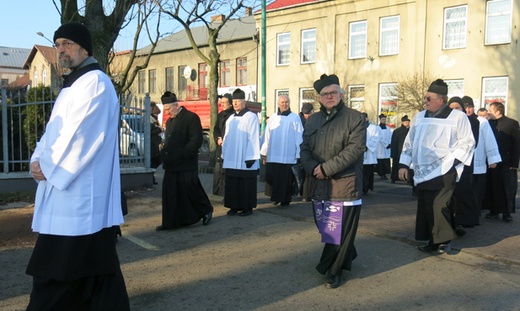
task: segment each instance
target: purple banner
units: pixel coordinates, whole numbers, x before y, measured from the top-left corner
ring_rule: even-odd
[[[318,229],[322,237],[321,242],[338,245],[340,245],[342,241],[342,234],[343,202],[319,201],[313,201],[314,212],[315,218]]]

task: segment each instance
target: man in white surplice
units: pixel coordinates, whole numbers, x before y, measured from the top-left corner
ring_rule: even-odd
[[[451,248],[451,240],[457,236],[452,226],[452,212],[450,208],[450,201],[455,185],[459,178],[464,166],[471,164],[475,142],[471,130],[470,124],[465,113],[450,108],[446,105],[448,89],[447,85],[442,79],[438,79],[430,85],[424,97],[424,101],[426,109],[416,114],[411,125],[410,130],[405,140],[400,160],[399,178],[406,181],[409,177],[408,169],[413,163],[414,171],[414,181],[417,190],[418,200],[415,236],[416,240],[428,240],[428,244],[419,246],[419,250],[441,254],[448,252]]]
[[[89,30],[81,23],[70,23],[60,26],[53,36],[60,66],[71,70],[65,76],[62,89],[57,98],[44,134],[39,141],[31,158],[31,174],[38,183],[32,226],[32,230],[39,233],[26,273],[33,276],[33,288],[27,310],[129,310],[129,302],[115,247],[117,226],[123,223],[121,204],[118,131],[119,109],[117,96],[112,82],[92,56],[92,42]]]

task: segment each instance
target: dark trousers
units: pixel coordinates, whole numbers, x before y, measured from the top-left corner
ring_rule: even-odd
[[[436,244],[450,241],[457,236],[453,228],[453,212],[451,208],[451,200],[454,189],[456,174],[447,174],[443,176],[444,186],[437,188],[422,187],[422,184],[417,185],[416,190],[418,197],[416,221],[415,239],[423,241],[428,240]]]
[[[503,214],[503,216],[509,216],[513,208],[513,202],[515,194],[515,185],[513,182],[513,171],[516,176],[516,170],[512,170],[506,165],[498,164],[496,168],[490,170],[490,176],[491,189],[490,211],[494,214]]]

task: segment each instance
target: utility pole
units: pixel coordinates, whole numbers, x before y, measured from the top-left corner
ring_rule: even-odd
[[[261,129],[260,133],[263,134],[265,129],[266,123],[266,0],[262,0],[261,7],[262,7],[261,22],[261,82],[261,95],[262,93],[261,104],[262,109],[261,112]]]

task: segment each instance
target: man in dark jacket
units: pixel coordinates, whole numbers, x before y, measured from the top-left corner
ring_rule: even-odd
[[[518,121],[504,116],[505,108],[503,104],[499,102],[492,102],[489,107],[489,111],[496,119],[492,121],[496,126],[496,138],[502,160],[495,168],[490,170],[492,204],[489,212],[485,217],[491,219],[497,218],[501,212],[504,221],[509,222],[513,221],[511,214],[515,212],[515,208],[514,201],[516,196],[517,182],[517,172],[520,156],[520,130]]]
[[[214,169],[213,178],[213,194],[216,195],[223,196],[225,192],[225,171],[222,167],[222,148],[223,138],[225,134],[225,127],[227,119],[231,116],[234,112],[232,104],[232,95],[228,93],[221,96],[220,103],[222,109],[219,113],[217,117],[217,121],[214,127],[213,134],[216,145],[216,161]]]
[[[318,272],[327,275],[327,280],[325,284],[326,288],[337,288],[341,283],[342,269],[351,270],[352,261],[357,257],[354,242],[358,224],[362,201],[361,200],[363,163],[363,155],[366,148],[366,132],[364,122],[364,118],[360,112],[346,107],[343,101],[343,91],[340,87],[337,75],[328,76],[324,74],[320,79],[314,82],[314,87],[319,94],[321,107],[320,111],[310,116],[305,126],[300,155],[301,162],[306,172],[310,176],[310,195],[313,200],[316,224],[322,236],[322,240],[325,244],[320,261],[316,267]]]
[[[393,131],[391,138],[391,151],[392,165],[391,178],[391,182],[394,183],[399,180],[398,174],[399,168],[399,158],[401,154],[405,138],[408,133],[410,125],[410,120],[408,116],[404,115],[401,119],[401,127],[400,127]]]
[[[207,225],[212,217],[213,208],[198,178],[198,150],[202,143],[202,129],[200,118],[194,113],[179,105],[175,94],[167,91],[161,98],[165,111],[170,117],[166,123],[165,144],[161,152],[164,172],[162,195],[162,225],[158,226],[155,230],[166,230],[194,224],[203,219],[203,224]]]

